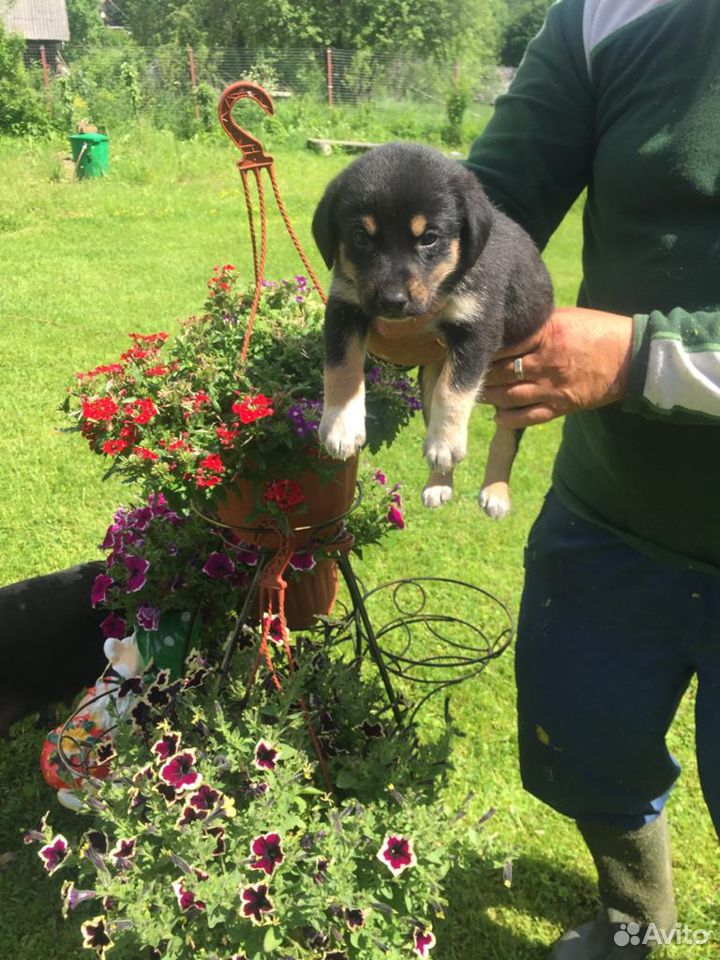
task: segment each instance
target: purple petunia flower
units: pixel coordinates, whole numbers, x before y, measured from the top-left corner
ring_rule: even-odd
[[[378,366],[374,366],[370,368],[367,374],[367,380],[371,383],[376,384],[380,382],[382,378],[382,369]]]
[[[262,740],[256,745],[255,752],[254,763],[257,768],[263,770],[274,770],[276,766],[279,755],[279,749],[270,743]]]
[[[142,532],[146,531],[154,517],[154,513],[151,507],[143,507],[135,510],[130,514],[132,526],[136,529]]]
[[[111,612],[100,624],[100,629],[104,637],[108,639],[124,639],[127,633],[127,628],[125,620]]]
[[[136,614],[137,623],[143,629],[147,631],[155,631],[159,628],[161,612],[159,608],[147,604],[143,604],[138,607]]]
[[[129,575],[126,586],[127,592],[137,592],[145,586],[147,579],[146,575],[151,564],[145,558],[134,555],[130,555],[123,559]]]
[[[263,919],[263,915],[273,912],[273,905],[268,896],[268,885],[259,882],[258,884],[249,886],[241,890],[242,910],[243,916],[250,918],[254,924],[261,924]]]
[[[44,846],[38,851],[38,855],[43,862],[43,865],[49,876],[53,874],[62,866],[68,855],[69,851],[69,846],[66,838],[62,835],[58,834],[50,840],[50,842]]]
[[[284,643],[285,635],[282,619],[279,615],[270,616],[269,614],[263,614],[263,630],[267,629],[267,633],[270,640],[279,647]]]
[[[105,602],[108,593],[110,589],[114,584],[114,579],[106,574],[99,574],[94,581],[91,590],[91,604],[94,609],[101,603]]]
[[[417,928],[414,933],[413,938],[413,952],[423,960],[427,960],[430,950],[436,945],[436,939],[432,931],[421,928]]]
[[[258,547],[240,540],[234,545],[235,557],[236,561],[244,565],[253,567],[256,566],[260,556],[260,551]]]
[[[292,554],[288,562],[290,568],[297,571],[308,571],[313,569],[316,565],[315,558],[310,550],[305,550]]]
[[[344,919],[346,924],[350,930],[362,927],[365,923],[367,911],[360,909],[352,909],[346,908],[343,913]]]
[[[86,901],[97,898],[98,894],[93,890],[83,890],[76,887],[73,881],[65,881],[62,886],[61,890],[62,906],[62,914],[64,918],[67,918],[69,912],[73,910],[80,904]]]
[[[234,573],[235,569],[233,562],[226,554],[215,551],[210,553],[201,571],[213,579],[221,579],[229,576]]]
[[[98,916],[81,924],[81,931],[83,938],[83,948],[88,949],[94,949],[101,958],[111,949],[114,943],[109,934],[105,916]]]
[[[251,843],[251,852],[257,859],[250,864],[250,869],[263,870],[269,877],[274,871],[275,867],[283,861],[284,857],[282,850],[280,834],[272,833],[255,837]]]
[[[412,840],[401,835],[395,834],[387,834],[381,847],[376,855],[379,860],[388,867],[394,876],[399,876],[406,868],[417,865],[417,860],[414,853]]]
[[[383,487],[387,485],[387,478],[385,474],[379,469],[375,471],[373,478],[377,483]]]
[[[171,786],[176,792],[198,788],[203,778],[194,767],[196,756],[194,750],[185,750],[176,755],[164,764],[160,770],[160,777],[163,782]]]
[[[388,522],[397,529],[404,529],[405,525],[403,514],[397,505],[391,504],[388,510],[387,517]]]

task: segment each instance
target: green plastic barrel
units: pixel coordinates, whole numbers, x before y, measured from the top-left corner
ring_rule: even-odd
[[[72,151],[72,158],[75,164],[76,176],[81,179],[86,178],[92,178],[109,174],[109,141],[106,135],[98,133],[84,133],[70,136],[70,140]]]

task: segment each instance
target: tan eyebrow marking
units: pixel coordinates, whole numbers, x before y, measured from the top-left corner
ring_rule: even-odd
[[[417,214],[411,218],[410,227],[412,234],[416,237],[420,237],[425,231],[427,227],[427,218],[422,214]]]
[[[378,233],[378,228],[377,223],[375,219],[372,215],[366,215],[361,218],[361,222],[363,226],[367,232],[370,236],[374,236]]]

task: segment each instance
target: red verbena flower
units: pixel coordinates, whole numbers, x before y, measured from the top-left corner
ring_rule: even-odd
[[[150,449],[140,446],[133,446],[133,453],[142,459],[147,460],[155,461],[159,459],[159,455]]]
[[[263,914],[271,913],[273,909],[273,905],[268,896],[269,889],[267,884],[260,883],[255,885],[251,885],[241,890],[242,909],[242,913],[245,917],[249,917],[253,923],[258,924],[262,923]]]
[[[263,499],[265,503],[274,503],[283,512],[290,512],[305,502],[305,496],[303,495],[301,486],[297,481],[286,479],[272,481],[268,481],[265,486],[263,494]]]
[[[248,424],[265,417],[273,415],[274,411],[272,405],[273,399],[262,394],[256,395],[248,395],[243,398],[232,405],[232,411],[237,414],[240,420],[244,424]]]
[[[145,399],[137,399],[125,405],[125,414],[136,423],[141,424],[147,424],[153,417],[157,415],[158,411],[152,399],[147,398]]]
[[[109,455],[114,456],[120,453],[127,448],[128,444],[125,440],[119,439],[106,440],[102,445],[102,451]]]
[[[109,397],[100,398],[91,400],[84,398],[82,400],[82,417],[87,420],[96,421],[107,421],[111,420],[119,408],[118,404]]]

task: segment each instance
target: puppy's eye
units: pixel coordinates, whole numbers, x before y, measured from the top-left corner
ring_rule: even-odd
[[[359,229],[353,233],[353,240],[356,246],[363,248],[369,247],[371,243],[371,238],[367,231]]]
[[[431,247],[435,245],[439,239],[439,235],[435,231],[427,230],[418,239],[418,244],[423,247]]]

